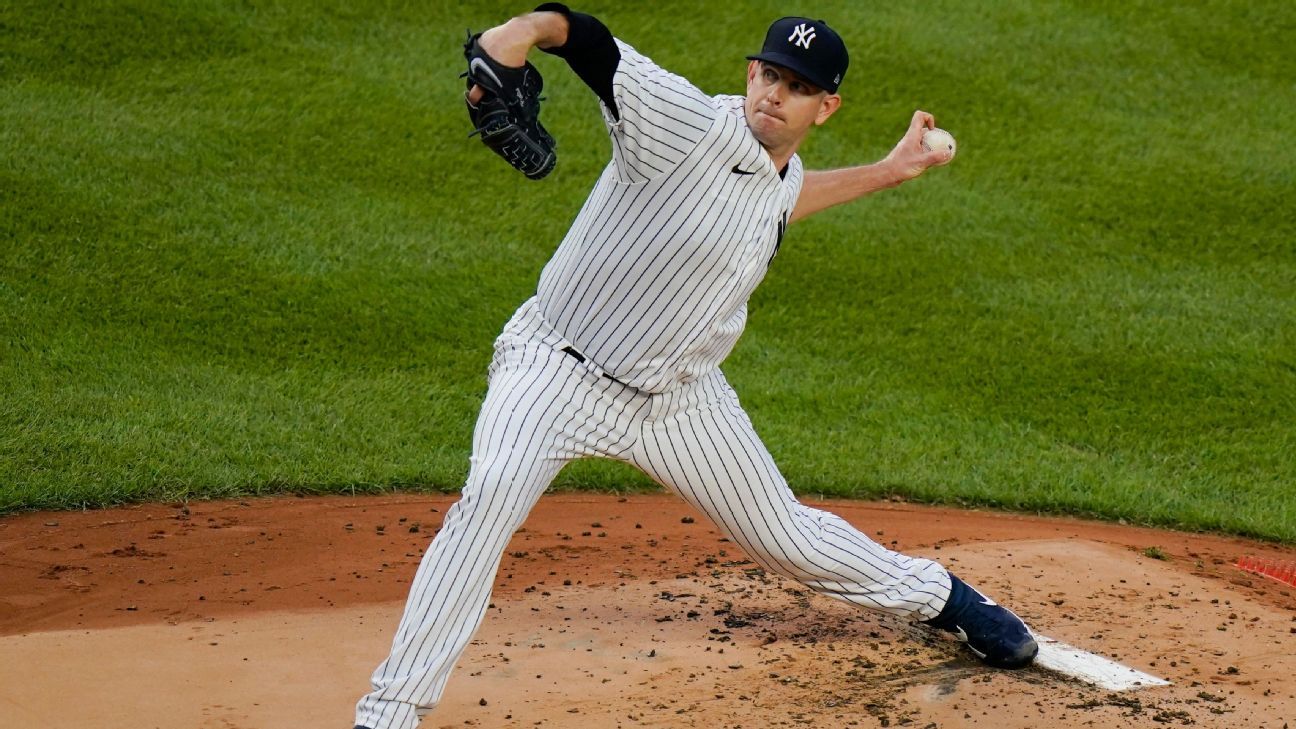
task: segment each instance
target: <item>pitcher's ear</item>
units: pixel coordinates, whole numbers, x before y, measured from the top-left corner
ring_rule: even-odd
[[[818,113],[815,120],[815,125],[821,125],[825,123],[831,115],[837,111],[841,105],[841,96],[837,94],[827,94],[823,99]]]

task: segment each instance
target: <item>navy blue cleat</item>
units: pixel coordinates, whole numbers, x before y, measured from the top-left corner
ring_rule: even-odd
[[[926,625],[955,634],[974,653],[985,663],[996,668],[1017,669],[1030,665],[1038,652],[1038,646],[1024,622],[1011,611],[999,605],[951,574],[951,593],[945,607],[936,618],[923,622]]]

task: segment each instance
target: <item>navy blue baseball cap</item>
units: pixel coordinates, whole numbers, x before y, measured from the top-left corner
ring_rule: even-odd
[[[761,53],[747,56],[747,60],[759,60],[790,69],[803,76],[813,84],[831,93],[836,92],[847,70],[849,59],[845,45],[840,36],[823,21],[802,17],[784,17],[776,21],[769,27]]]

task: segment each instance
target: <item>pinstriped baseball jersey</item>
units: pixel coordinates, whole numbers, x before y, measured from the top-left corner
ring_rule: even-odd
[[[742,96],[707,96],[686,80],[669,73],[618,39],[621,61],[612,82],[617,113],[601,106],[612,139],[613,157],[539,280],[537,296],[543,316],[564,337],[611,376],[644,392],[663,392],[695,380],[716,367],[731,352],[745,326],[748,298],[765,275],[801,190],[802,164],[796,155],[780,172],[745,123]]]
[[[389,655],[372,674],[372,690],[356,704],[356,727],[412,729],[440,699],[455,664],[485,616],[496,571],[510,538],[564,464],[580,458],[605,457],[629,463],[687,501],[760,565],[802,583],[814,591],[861,607],[930,620],[942,614],[953,584],[946,569],[934,561],[893,553],[842,519],[798,502],[717,365],[731,352],[745,325],[747,299],[766,273],[801,190],[803,170],[796,155],[780,171],[749,129],[740,96],[707,96],[683,78],[670,74],[613,36],[599,21],[555,4],[543,5],[568,17],[567,42],[555,50],[599,97],[612,142],[612,158],[540,279],[536,295],[522,305],[497,340],[488,391],[475,427],[468,479],[418,568]]]

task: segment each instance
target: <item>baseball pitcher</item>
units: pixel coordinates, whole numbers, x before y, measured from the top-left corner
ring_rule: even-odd
[[[759,52],[747,58],[745,96],[708,95],[617,38],[598,20],[553,2],[467,40],[467,107],[475,135],[528,178],[543,179],[556,165],[554,140],[539,122],[540,75],[526,59],[532,47],[559,56],[596,95],[611,142],[611,158],[539,280],[536,293],[521,305],[498,338],[488,373],[489,387],[473,435],[470,474],[417,571],[390,653],[372,675],[372,691],[358,701],[357,729],[411,729],[436,705],[457,660],[483,619],[498,566],[510,538],[561,468],[575,459],[605,456],[631,464],[699,510],[758,564],[823,594],[867,609],[902,615],[957,636],[988,665],[1012,669],[1030,665],[1038,649],[1024,622],[935,563],[889,551],[835,515],[800,504],[792,493],[719,367],[745,328],[748,298],[775,259],[789,224],[832,206],[901,184],[950,159],[951,149],[924,150],[920,138],[935,125],[932,115],[916,110],[900,143],[880,162],[828,171],[806,171],[796,151],[812,127],[826,123],[840,107],[849,54],[840,36],[822,20],[787,16],[772,23]]]

